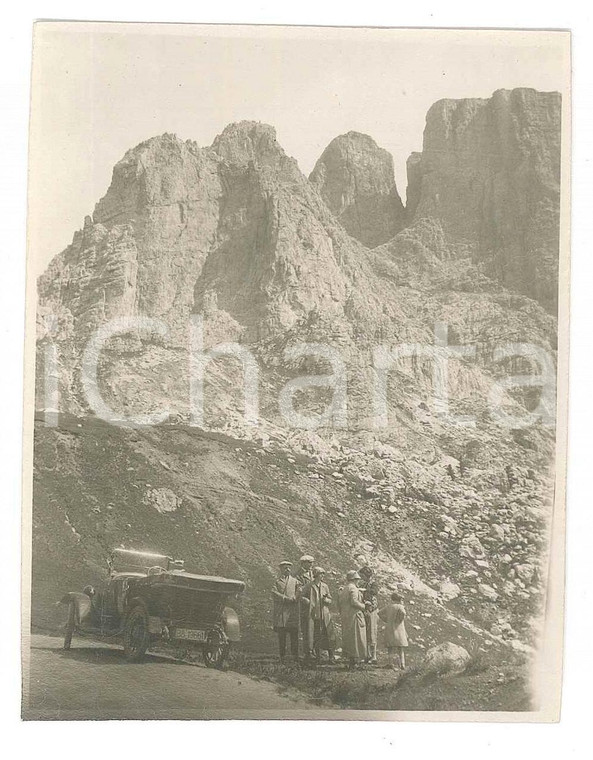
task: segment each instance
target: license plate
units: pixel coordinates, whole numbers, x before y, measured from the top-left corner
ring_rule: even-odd
[[[206,642],[207,636],[206,631],[193,629],[177,628],[175,632],[174,638],[179,639],[195,641],[200,642]]]

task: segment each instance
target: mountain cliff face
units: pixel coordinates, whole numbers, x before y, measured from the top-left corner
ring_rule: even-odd
[[[346,502],[357,523],[373,512],[372,535],[386,515],[395,516],[411,533],[422,523],[423,549],[435,559],[417,572],[454,576],[468,588],[459,608],[485,625],[499,609],[527,636],[529,615],[540,609],[546,573],[542,550],[553,490],[548,470],[553,450],[553,430],[541,423],[519,431],[502,428],[491,415],[487,398],[515,360],[497,360],[495,349],[506,342],[531,343],[553,355],[557,330],[553,312],[558,243],[559,98],[555,95],[523,90],[497,93],[488,101],[440,101],[429,111],[422,152],[409,159],[408,209],[404,212],[393,178],[393,160],[368,137],[352,132],[331,141],[308,180],[277,142],[274,128],[251,121],[229,125],[208,148],[164,134],[129,150],[115,168],[109,190],[65,251],[57,255],[39,281],[38,406],[43,406],[44,349],[51,340],[59,354],[60,409],[82,416],[89,412],[81,384],[81,356],[93,331],[113,318],[143,316],[161,320],[167,332],[131,330],[109,340],[100,355],[98,384],[105,401],[122,417],[167,407],[178,424],[187,421],[189,404],[188,337],[191,315],[203,317],[205,347],[232,340],[249,347],[259,363],[260,417],[258,428],[243,425],[242,370],[234,360],[211,361],[205,385],[207,425],[280,458],[284,469],[299,455],[319,467],[307,477],[307,519],[288,511],[283,518],[294,545],[305,547],[309,521],[319,519],[316,541],[331,541],[346,513],[346,503],[332,510],[323,495],[327,478],[355,483]],[[347,377],[347,413],[341,427],[293,428],[279,413],[279,396],[286,383],[302,375],[327,375],[331,366],[323,357],[286,358],[301,343],[323,344],[339,352]],[[443,323],[449,344],[473,346],[473,357],[450,356],[448,375],[449,413],[474,417],[469,427],[452,424],[440,414],[433,399],[435,323]],[[425,353],[395,360],[386,387],[387,425],[373,428],[374,349],[419,342]],[[308,414],[320,414],[332,398],[326,387],[302,387],[294,406]],[[502,392],[505,408],[520,416],[537,404],[538,393]],[[150,494],[130,511],[149,510],[144,544],[159,540],[156,524],[176,517],[150,513]],[[258,577],[270,571],[256,560],[258,533],[254,531],[245,566]],[[57,481],[54,487],[40,486],[49,502],[74,498]],[[370,551],[403,552],[393,530]],[[60,431],[43,436],[45,453],[61,447]],[[215,490],[211,507],[224,516],[227,496]],[[156,427],[150,434],[153,451],[170,444]],[[114,538],[114,531],[100,539],[93,533],[93,550]],[[46,461],[43,478],[64,478]],[[68,454],[77,472],[75,445]],[[423,522],[436,509],[429,527]]]
[[[440,100],[428,111],[422,154],[413,154],[408,163],[408,214],[411,219],[429,217],[440,221],[448,240],[460,251],[469,253],[475,261],[482,264],[485,272],[508,288],[537,299],[550,313],[555,313],[557,306],[559,232],[561,99],[558,93],[544,93],[529,89],[497,90],[490,99]]]
[[[106,319],[134,314],[166,317],[174,334],[186,319],[193,303],[193,285],[216,234],[218,222],[218,206],[222,191],[216,163],[193,143],[182,141],[172,135],[163,135],[141,144],[127,153],[114,169],[111,186],[103,199],[97,204],[92,219],[88,216],[83,230],[75,235],[71,246],[53,260],[39,284],[41,294],[70,312],[77,338],[82,339]]]
[[[216,238],[194,287],[194,311],[222,312],[237,324],[244,340],[256,341],[289,328],[311,311],[333,314],[339,311],[351,286],[348,282],[348,260],[356,245],[337,223],[299,169],[294,159],[288,157],[276,141],[274,130],[268,126],[248,122],[228,126],[211,146],[223,190]]]
[[[170,135],[154,138],[129,151],[114,169],[111,186],[70,246],[54,259],[39,282],[41,336],[46,332],[43,316],[49,312],[58,319],[57,339],[62,345],[62,356],[72,356],[60,366],[62,390],[71,408],[78,409],[82,393],[80,382],[80,350],[97,327],[116,317],[143,316],[164,321],[168,331],[166,343],[133,333],[120,337],[104,368],[105,383],[120,383],[110,395],[117,397],[120,409],[150,406],[152,398],[174,395],[187,408],[187,353],[189,317],[193,312],[209,315],[213,338],[253,341],[285,329],[313,310],[330,315],[341,311],[351,285],[346,282],[347,257],[358,246],[339,225],[297,167],[276,142],[273,128],[248,121],[226,128],[210,148],[203,149]],[[128,381],[156,362],[160,370],[146,377],[146,391],[133,392]]]
[[[372,248],[388,241],[404,226],[405,211],[395,184],[393,158],[387,151],[381,148],[369,136],[355,132],[349,132],[332,140],[316,164],[309,178],[327,205],[348,233],[366,246]]]

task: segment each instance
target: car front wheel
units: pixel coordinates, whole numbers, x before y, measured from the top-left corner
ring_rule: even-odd
[[[130,612],[127,617],[124,630],[124,652],[127,659],[132,662],[136,662],[142,659],[149,645],[150,640],[148,622],[148,616],[145,609],[142,605],[136,605]]]

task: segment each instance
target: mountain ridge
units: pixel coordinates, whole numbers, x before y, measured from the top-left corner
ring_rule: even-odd
[[[507,342],[531,344],[554,357],[556,328],[552,299],[555,241],[559,115],[557,99],[527,92],[456,104],[441,100],[429,113],[422,152],[410,159],[408,203],[405,210],[394,182],[392,158],[369,137],[351,132],[333,140],[308,179],[278,144],[274,127],[250,121],[228,125],[209,148],[164,133],[129,150],[114,168],[111,186],[68,248],[57,256],[39,279],[37,405],[42,409],[48,345],[57,348],[60,410],[93,420],[82,384],[82,353],[90,337],[112,318],[147,317],[165,324],[165,336],[133,328],[109,340],[101,353],[97,378],[104,400],[123,418],[168,406],[182,436],[190,418],[188,329],[193,316],[202,316],[205,348],[234,341],[251,350],[259,369],[260,425],[244,425],[243,373],[239,364],[229,359],[211,361],[204,386],[208,412],[203,426],[282,458],[283,469],[297,456],[309,456],[324,466],[307,482],[309,507],[325,503],[318,540],[328,540],[349,512],[327,509],[325,481],[356,478],[356,488],[347,496],[356,520],[364,522],[365,504],[378,522],[395,516],[411,540],[421,525],[428,554],[446,556],[445,568],[464,589],[463,612],[482,625],[493,625],[496,606],[524,640],[532,640],[531,619],[542,608],[547,570],[543,550],[553,496],[552,461],[555,432],[543,421],[522,429],[505,429],[493,417],[488,398],[508,371],[537,372],[528,360],[497,359],[496,349]],[[293,358],[301,344],[322,344],[338,353],[348,382],[346,425],[292,428],[278,406],[283,387],[303,374],[329,376],[328,359],[314,353]],[[456,425],[441,415],[434,400],[435,325],[444,325],[449,347],[473,346],[471,359],[450,350],[448,380],[450,415],[472,415],[475,426]],[[402,344],[419,344],[425,353],[395,359],[386,379],[387,425],[374,427],[375,348],[389,350]],[[56,479],[39,510],[48,509],[70,476],[61,470],[52,476],[51,458],[63,443],[61,429],[40,434],[44,476]],[[320,384],[295,393],[295,408],[303,414],[320,416],[331,400],[331,388]],[[535,389],[502,391],[505,410],[521,417],[543,400]],[[299,546],[306,540],[306,529],[287,503],[282,507],[286,528]],[[156,427],[149,433],[153,449],[165,453],[173,435]],[[539,218],[547,203],[554,207],[540,240],[525,208]],[[398,551],[392,532],[369,551],[371,558]],[[94,558],[98,547],[81,512],[81,550],[91,541]],[[249,569],[263,584],[270,571],[265,562],[250,560]],[[145,542],[158,540],[158,520],[142,502],[153,519],[146,522]],[[518,287],[510,287],[506,269],[512,256]],[[225,514],[223,493],[212,497],[215,508]],[[550,288],[526,287],[546,275]],[[67,446],[75,472],[79,449]],[[496,147],[488,156],[479,148],[490,139]],[[432,509],[430,531],[424,523]]]

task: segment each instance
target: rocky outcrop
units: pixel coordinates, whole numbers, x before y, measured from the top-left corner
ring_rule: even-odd
[[[389,240],[404,226],[405,210],[395,185],[393,159],[390,153],[379,147],[371,137],[357,132],[349,132],[333,139],[317,162],[309,178],[328,206],[350,235],[365,245],[372,248]]]
[[[408,212],[411,220],[429,217],[440,222],[450,243],[463,255],[470,254],[475,262],[482,264],[485,273],[507,287],[536,299],[550,312],[555,312],[557,305],[559,230],[561,96],[554,92],[546,93],[523,88],[512,90],[499,90],[489,99],[442,100],[433,105],[427,115],[422,155],[414,154],[408,162]]]
[[[420,666],[421,673],[427,675],[451,675],[463,672],[469,663],[471,658],[469,652],[463,647],[449,642],[445,642],[431,648],[427,651],[424,659]]]

